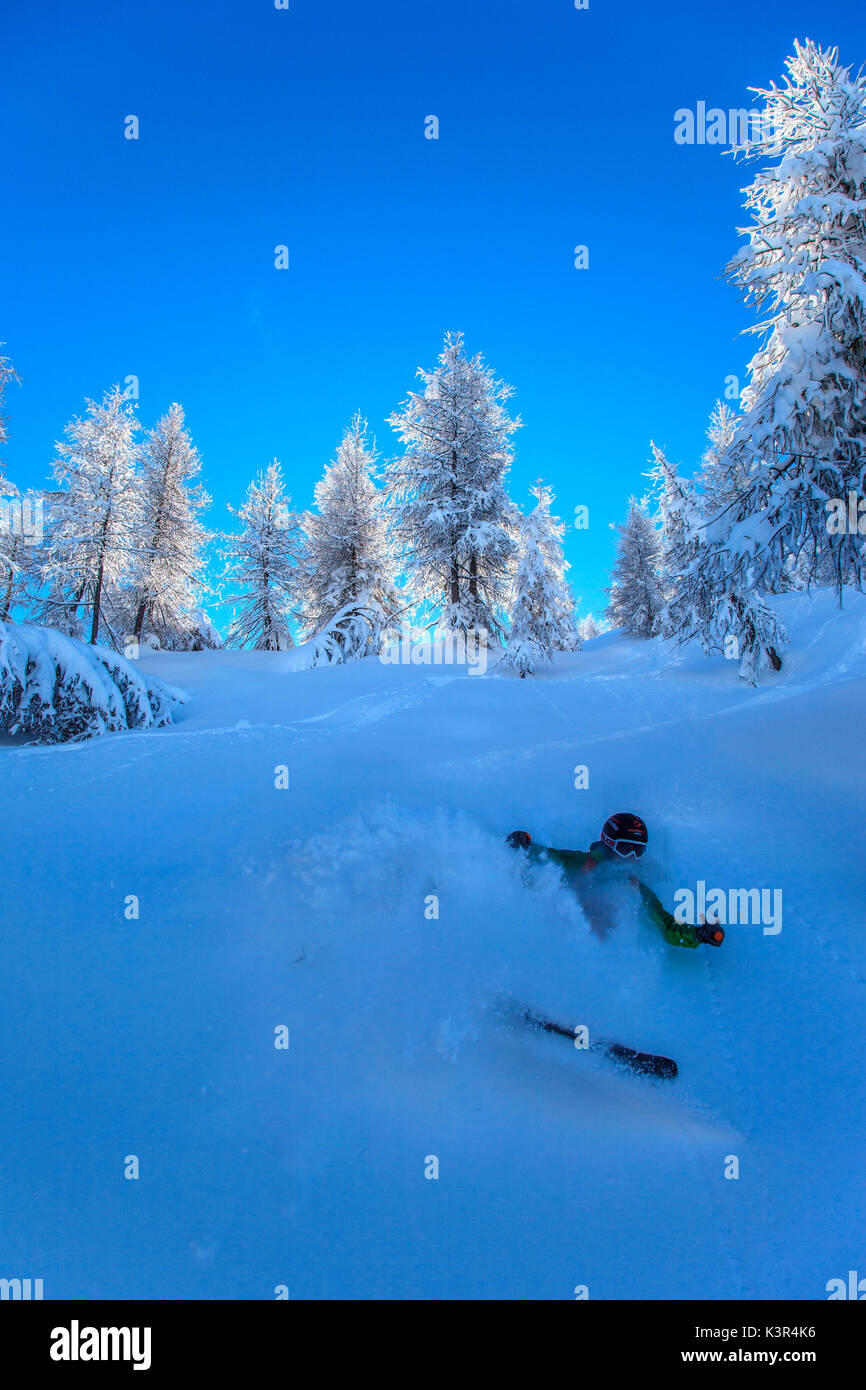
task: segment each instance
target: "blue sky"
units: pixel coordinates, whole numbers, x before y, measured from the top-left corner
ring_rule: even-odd
[[[149,426],[175,399],[183,403],[214,502],[209,524],[226,527],[252,476],[275,455],[281,459],[297,505],[304,507],[355,408],[366,413],[385,455],[397,446],[385,418],[413,385],[415,367],[433,365],[445,330],[459,330],[516,389],[513,405],[523,417],[510,489],[521,506],[539,473],[553,484],[565,520],[579,503],[589,507],[590,527],[567,538],[573,585],[587,608],[600,609],[615,542],[607,523],[622,519],[628,494],[641,491],[651,436],[689,469],[699,458],[708,414],[731,374],[743,379],[753,340],[739,336],[752,317],[720,273],[736,246],[746,172],[716,147],[674,144],[674,110],[704,102],[724,109],[749,105],[748,87],[780,78],[795,36],[835,45],[855,69],[866,59],[866,21],[849,0],[654,4],[597,0],[578,12],[570,0],[366,0],[293,0],[287,12],[269,0],[155,0],[129,5],[49,2],[0,12],[0,118],[4,130],[0,284],[0,336],[24,380],[8,397],[7,473],[21,486],[42,486],[64,424],[91,397],[132,373],[140,379],[140,419]],[[290,270],[274,269],[275,245],[290,247]],[[124,117],[139,116],[140,140],[124,140]],[[439,116],[440,140],[424,139],[425,116]],[[573,268],[576,244],[589,246],[589,270]]]

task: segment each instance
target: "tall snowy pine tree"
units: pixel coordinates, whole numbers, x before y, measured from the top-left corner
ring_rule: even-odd
[[[682,642],[695,638],[706,653],[715,652],[740,661],[740,675],[754,685],[761,668],[780,669],[779,648],[786,639],[784,627],[758,593],[742,581],[736,569],[727,575],[712,566],[713,550],[705,540],[708,528],[695,488],[681,477],[662,451],[652,444],[654,466],[650,474],[656,485],[661,529],[660,572],[665,601],[659,620],[660,634]]]
[[[290,511],[290,499],[286,493],[280,463],[276,459],[250,484],[244,505],[235,513],[242,524],[241,532],[224,536],[225,578],[239,590],[224,599],[224,603],[238,605],[226,638],[226,647],[250,647],[257,650],[275,651],[286,650],[294,645],[289,620],[295,606],[298,582],[297,563],[299,544],[299,526],[297,516]]]
[[[711,415],[707,433],[708,443],[701,461],[700,485],[703,493],[705,514],[710,517],[725,513],[742,490],[746,480],[741,471],[735,474],[728,459],[728,452],[736,435],[737,415],[725,402],[717,401]]]
[[[199,642],[196,613],[201,591],[207,534],[199,515],[211,502],[198,480],[202,464],[185,425],[183,408],[175,403],[146,436],[142,450],[140,482],[142,545],[130,597],[131,633],[136,640],[153,633],[165,648],[186,648]]]
[[[308,637],[322,630],[339,613],[356,612],[367,624],[372,643],[399,606],[399,597],[393,583],[393,562],[382,495],[375,485],[376,453],[374,443],[367,438],[367,423],[357,412],[345,432],[334,459],[315,488],[316,511],[302,516],[303,545],[300,616]],[[352,650],[348,655],[359,655],[368,648],[365,642],[361,651]]]
[[[841,603],[842,585],[862,580],[864,538],[845,527],[835,532],[829,525],[827,502],[863,494],[866,459],[866,78],[840,66],[836,49],[823,50],[809,40],[795,45],[784,84],[757,91],[764,101],[762,137],[739,148],[740,156],[768,161],[747,191],[746,204],[754,220],[744,231],[750,243],[730,262],[729,275],[763,315],[752,331],[761,335],[761,346],[749,365],[749,382],[742,394],[742,413],[726,455],[736,501],[719,524],[709,529],[708,579],[717,588],[736,583],[745,590],[778,591],[791,558],[806,557],[808,578],[835,584]]]
[[[609,603],[606,614],[611,626],[623,628],[634,637],[647,639],[655,635],[663,605],[663,593],[659,576],[660,548],[659,534],[643,503],[632,497],[629,501],[626,523],[616,528],[619,535],[617,559],[612,573],[612,583],[608,589]]]
[[[86,417],[74,419],[66,428],[67,442],[59,444],[53,472],[62,489],[51,529],[44,572],[50,590],[42,605],[43,621],[74,636],[86,635],[91,643],[97,642],[104,613],[117,599],[120,585],[131,577],[141,547],[140,506],[136,473],[138,459],[134,407],[115,385],[100,402],[88,401]],[[89,615],[89,633],[81,615]]]
[[[581,644],[589,641],[601,635],[607,630],[605,626],[596,619],[594,614],[591,612],[578,621],[577,628],[578,639]]]
[[[441,628],[501,634],[501,614],[507,601],[513,564],[518,513],[506,492],[505,481],[513,457],[510,438],[521,422],[508,416],[504,406],[513,389],[497,380],[480,355],[470,359],[465,355],[462,334],[448,334],[435,371],[418,371],[425,389],[411,393],[401,409],[389,418],[404,445],[404,453],[386,467],[386,487],[391,503],[395,530],[416,600],[437,609]]]
[[[32,549],[22,532],[18,509],[21,504],[17,487],[5,477],[3,457],[0,452],[0,622],[7,619],[13,604],[24,596],[27,574],[32,565]],[[18,375],[9,359],[0,354],[0,451],[8,440],[7,421],[2,409],[5,388],[10,381],[19,381]]]
[[[520,521],[519,558],[514,583],[511,630],[502,664],[502,669],[515,671],[523,677],[550,663],[555,652],[579,650],[573,596],[564,576],[570,564],[564,559],[562,544],[565,527],[559,519],[551,514],[552,490],[539,481],[529,490],[536,499],[535,508]]]
[[[762,337],[729,439],[717,445],[710,475],[713,479],[695,556],[680,573],[669,611],[680,613],[674,624],[684,636],[691,630],[707,649],[739,655],[742,675],[753,684],[763,667],[780,668],[779,648],[787,640],[784,627],[761,596],[804,583],[832,581],[840,600],[845,583],[861,583],[865,543],[856,530],[831,525],[850,493],[862,496],[866,469],[866,105],[866,79],[839,65],[837,52],[797,42],[783,85],[757,91],[764,103],[761,135],[736,149],[741,157],[766,161],[745,194],[753,222],[742,231],[750,243],[730,262],[729,275],[763,316],[751,331]]]
[[[7,421],[2,409],[6,386],[11,381],[19,381],[18,376],[10,360],[0,353],[0,451],[8,440]],[[4,478],[3,469],[3,456],[0,452],[0,496],[13,494],[18,491]],[[0,342],[0,347],[4,346]]]

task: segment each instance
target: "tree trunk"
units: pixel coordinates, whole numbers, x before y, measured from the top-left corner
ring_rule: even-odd
[[[456,551],[452,546],[450,579],[451,603],[456,606],[460,603],[460,592],[459,571]],[[452,447],[451,454],[452,472],[450,490],[452,502],[456,499],[457,493],[456,471],[457,467],[457,451]]]
[[[139,604],[136,614],[133,630],[133,637],[136,642],[140,641],[143,629],[144,622],[148,607],[148,600],[144,597]]]
[[[167,479],[171,464],[171,447],[167,461],[162,473],[162,491],[151,537],[147,571],[144,578],[143,593],[136,615],[133,636],[136,641],[140,640],[142,634],[144,622],[150,608],[152,600],[150,590],[154,559],[158,545],[161,541],[164,522],[164,509],[165,495],[168,485]]]
[[[75,592],[73,597],[73,601],[71,609],[71,618],[73,624],[77,615],[77,611],[82,601],[86,588],[86,581],[82,581],[78,588]]]
[[[13,564],[14,558],[18,551],[18,546],[13,539],[12,549],[6,560],[8,567],[8,576],[5,588],[5,592],[0,609],[0,621],[6,621],[11,607],[12,596],[14,585],[14,573]]]
[[[98,575],[96,588],[94,596],[90,641],[90,645],[95,645],[97,641],[99,628],[102,590],[104,574],[104,556],[100,558]]]
[[[274,649],[272,646],[272,626],[271,607],[269,589],[269,573],[266,567],[263,571],[263,586],[265,594],[265,608],[263,624],[263,628],[265,645],[264,650],[270,651]]]
[[[6,591],[3,600],[2,607],[0,607],[0,621],[6,621],[10,610],[13,585],[13,572],[10,564],[6,587]]]
[[[469,578],[469,592],[471,597],[477,600],[478,596],[478,567],[477,556],[474,552],[470,557]]]
[[[101,611],[101,598],[104,580],[104,572],[107,543],[107,537],[110,511],[106,516],[102,526],[102,543],[100,551],[97,581],[94,597],[90,641],[91,645],[95,645],[98,635]]]

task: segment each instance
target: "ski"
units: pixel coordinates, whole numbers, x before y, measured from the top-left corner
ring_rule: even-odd
[[[607,1039],[600,1039],[590,1043],[589,1050],[600,1052],[616,1063],[625,1067],[635,1074],[651,1076],[662,1079],[672,1079],[678,1076],[677,1063],[669,1057],[637,1050]],[[529,1009],[523,1009],[521,1016],[525,1023],[540,1030],[566,1037],[573,1042],[575,1038],[575,1030],[538,1014]]]

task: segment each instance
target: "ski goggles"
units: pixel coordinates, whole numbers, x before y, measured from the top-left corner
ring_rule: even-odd
[[[603,842],[611,848],[618,855],[622,857],[641,857],[648,846],[643,842],[633,841],[625,839],[615,839],[602,835]]]

